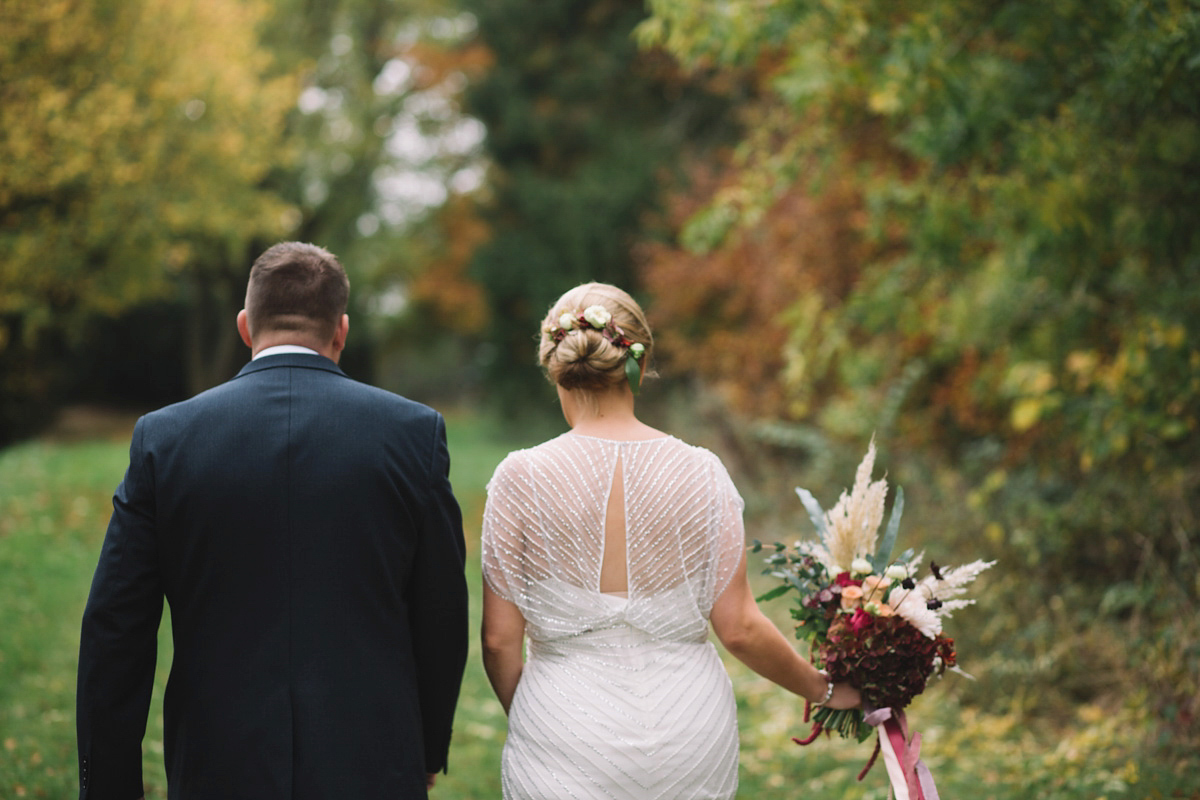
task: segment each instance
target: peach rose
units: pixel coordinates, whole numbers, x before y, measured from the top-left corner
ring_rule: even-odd
[[[869,599],[882,599],[887,588],[891,584],[888,578],[876,575],[869,575],[862,580],[862,588],[865,596]]]
[[[859,586],[849,585],[842,588],[841,607],[844,611],[850,611],[860,606],[863,595],[863,591]]]

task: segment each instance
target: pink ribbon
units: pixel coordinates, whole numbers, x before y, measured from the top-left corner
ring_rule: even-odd
[[[879,741],[885,764],[896,800],[940,800],[930,771],[920,758],[921,734],[916,732],[909,736],[905,716],[902,710],[884,708],[871,711],[865,715],[865,722],[879,729]]]

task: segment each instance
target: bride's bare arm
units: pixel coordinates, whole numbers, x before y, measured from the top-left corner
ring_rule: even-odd
[[[507,715],[523,668],[523,644],[525,621],[517,606],[499,596],[484,581],[483,596],[483,609],[481,633],[484,667],[493,689]]]
[[[728,651],[754,671],[786,689],[811,701],[818,702],[825,697],[828,687],[827,681],[819,671],[797,653],[790,642],[758,608],[747,578],[746,559],[744,553],[736,573],[713,607],[710,619],[717,636]],[[861,702],[859,692],[848,684],[838,683],[827,706],[834,709],[858,707]]]

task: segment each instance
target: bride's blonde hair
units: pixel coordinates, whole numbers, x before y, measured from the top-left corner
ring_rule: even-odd
[[[564,331],[558,322],[564,313],[576,315],[593,306],[600,306],[611,315],[612,321],[630,344],[639,343],[645,348],[640,362],[645,375],[650,376],[648,365],[653,347],[653,339],[643,311],[639,305],[628,293],[613,285],[593,282],[577,286],[564,294],[550,307],[541,327],[538,352],[538,359],[550,380],[565,389],[600,392],[626,379],[625,366],[630,348],[614,342],[600,330],[579,326]]]

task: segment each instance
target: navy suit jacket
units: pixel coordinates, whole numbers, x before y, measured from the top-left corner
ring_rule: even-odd
[[[448,481],[449,460],[442,417],[430,408],[347,378],[333,362],[318,355],[284,354],[253,360],[229,383],[140,418],[133,435],[129,468],[119,488],[83,619],[77,697],[81,799],[136,800],[142,793],[141,751],[155,667],[157,634],[164,596],[170,607],[174,654],[164,702],[165,756],[170,800],[290,800],[426,798],[425,774],[444,770],[467,647],[467,608],[461,515]]]

